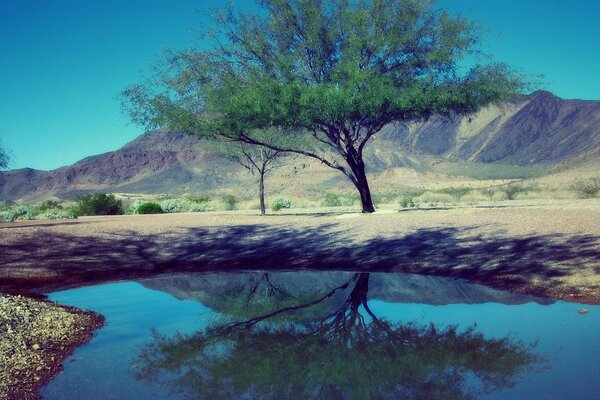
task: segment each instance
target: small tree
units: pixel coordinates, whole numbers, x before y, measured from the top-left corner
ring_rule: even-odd
[[[8,151],[0,144],[0,169],[2,169],[7,168],[10,162],[10,157]]]
[[[210,48],[169,54],[160,74],[147,84],[135,85],[124,91],[124,103],[134,121],[153,127],[165,127],[203,136],[217,136],[231,140],[311,157],[344,174],[356,187],[360,195],[363,212],[373,212],[374,208],[362,153],[370,139],[390,123],[407,123],[424,120],[433,115],[459,115],[472,113],[492,102],[505,101],[523,89],[522,80],[503,64],[478,65],[465,72],[459,62],[469,53],[478,40],[478,29],[467,20],[436,9],[429,0],[382,0],[360,1],[334,0],[309,1],[301,0],[260,0],[265,12],[252,15],[238,14],[231,8],[216,17],[217,30],[211,33],[215,44]],[[266,142],[254,133],[273,126],[284,127],[276,141]]]
[[[288,154],[287,158],[285,153],[263,145],[250,145],[244,142],[235,140],[218,140],[209,148],[212,152],[222,157],[238,163],[250,172],[251,174],[256,176],[259,187],[260,215],[266,215],[265,196],[265,187],[264,182],[266,174],[284,165],[284,159],[290,159]],[[255,136],[259,137],[266,143],[272,143],[274,136],[281,134],[276,128],[264,131],[255,133]]]

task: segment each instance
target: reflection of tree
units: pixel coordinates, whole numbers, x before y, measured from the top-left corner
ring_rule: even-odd
[[[539,359],[528,347],[509,338],[487,339],[472,329],[460,333],[453,327],[440,329],[432,325],[424,326],[393,324],[377,317],[367,305],[369,274],[361,273],[354,276],[351,280],[312,300],[289,306],[244,320],[214,327],[192,335],[177,335],[170,338],[156,334],[153,341],[146,346],[140,356],[137,378],[166,384],[173,389],[200,398],[316,398],[382,399],[395,398],[420,399],[468,399],[476,397],[477,393],[490,391],[513,385],[516,376]],[[290,318],[286,324],[271,324],[270,320],[318,305],[340,291],[352,287],[344,303],[327,317],[314,320]]]

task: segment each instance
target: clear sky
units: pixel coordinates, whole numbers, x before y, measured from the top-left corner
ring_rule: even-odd
[[[117,149],[143,132],[142,128],[130,124],[127,116],[121,113],[118,93],[128,85],[139,81],[164,48],[182,49],[197,43],[197,30],[210,23],[209,10],[220,6],[225,1],[191,0],[0,0],[0,141],[3,146],[11,151],[13,160],[10,168],[29,167],[48,170],[73,163],[84,157]],[[482,49],[496,61],[506,62],[525,73],[545,75],[542,87],[564,98],[600,99],[600,0],[440,0],[437,5],[464,14],[490,30],[482,42]],[[248,9],[250,1],[239,1],[235,2]]]

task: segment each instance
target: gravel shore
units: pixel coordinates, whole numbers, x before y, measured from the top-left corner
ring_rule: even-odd
[[[496,202],[489,205],[454,208],[383,210],[372,215],[365,215],[349,210],[293,210],[287,214],[279,213],[263,217],[246,212],[173,214],[81,218],[74,221],[41,221],[0,225],[0,291],[8,293],[38,293],[109,281],[140,278],[165,272],[188,271],[213,271],[323,269],[366,271],[402,271],[462,278],[497,288],[573,301],[600,304],[600,200],[565,200]]]
[[[60,370],[62,361],[77,347],[90,339],[94,330],[102,326],[104,318],[97,314],[61,306],[45,301],[20,296],[0,295],[0,398],[17,400],[38,399],[37,390],[51,379]]]

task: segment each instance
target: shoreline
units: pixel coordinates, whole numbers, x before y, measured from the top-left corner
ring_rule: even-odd
[[[3,294],[0,298],[0,358],[0,398],[10,400],[34,400],[41,399],[38,390],[47,383],[62,370],[62,363],[78,347],[88,342],[93,336],[94,331],[102,327],[104,323],[104,316],[95,313],[57,304],[46,300]]]
[[[237,272],[245,270],[337,270],[371,272],[405,272],[462,279],[499,289],[581,303],[600,304],[600,201],[537,203],[527,208],[478,208],[388,211],[371,215],[323,210],[306,213],[272,214],[262,217],[244,212],[172,214],[80,218],[72,221],[44,221],[0,226],[0,292],[42,296],[47,292],[120,280],[132,280],[165,273],[188,272]]]

